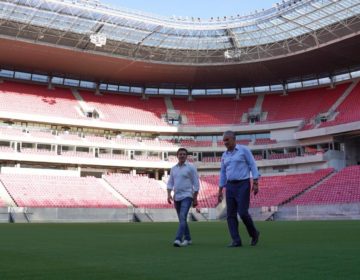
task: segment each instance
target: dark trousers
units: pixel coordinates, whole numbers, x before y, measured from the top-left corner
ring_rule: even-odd
[[[241,243],[241,239],[239,234],[238,225],[238,220],[237,213],[245,225],[247,230],[250,237],[255,237],[257,234],[257,230],[250,215],[248,211],[250,202],[250,179],[247,180],[242,180],[238,182],[234,183],[227,182],[226,187],[226,193],[227,215],[227,221],[230,235],[233,241],[237,243]]]

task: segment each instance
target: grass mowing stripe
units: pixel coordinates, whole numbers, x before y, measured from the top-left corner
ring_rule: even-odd
[[[256,223],[262,235],[257,247],[248,246],[250,240],[241,224],[240,229],[244,244],[243,248],[226,248],[229,241],[226,222],[190,223],[194,245],[184,248],[173,248],[172,243],[177,227],[177,223],[131,223],[109,224],[0,224],[0,279],[123,279],[175,279],[196,279],[200,280],[229,279],[357,279],[360,274],[360,221],[305,221],[300,222],[262,222]]]

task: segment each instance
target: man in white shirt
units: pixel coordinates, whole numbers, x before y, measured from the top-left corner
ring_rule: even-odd
[[[185,148],[179,148],[177,152],[178,163],[171,168],[170,175],[167,185],[168,196],[167,200],[170,205],[174,200],[174,204],[179,220],[179,225],[173,245],[176,247],[191,245],[192,241],[187,221],[188,212],[191,206],[196,207],[198,204],[197,198],[199,190],[199,178],[195,166],[187,162],[186,163],[188,152]],[[172,191],[174,192],[174,196],[172,196]]]

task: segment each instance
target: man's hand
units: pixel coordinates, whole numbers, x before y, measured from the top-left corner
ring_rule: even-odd
[[[193,196],[193,200],[192,205],[194,208],[198,205],[198,199],[197,201],[198,192],[194,192]]]
[[[193,198],[192,206],[195,208],[198,204],[198,202],[197,198]]]
[[[222,188],[219,188],[218,197],[218,203],[221,203],[223,199],[223,197]]]
[[[173,199],[171,195],[172,194],[168,194],[167,201],[169,204],[172,204]]]
[[[253,181],[252,190],[253,192],[256,197],[256,193],[257,194],[259,190],[258,181],[257,180],[255,181],[256,180]]]

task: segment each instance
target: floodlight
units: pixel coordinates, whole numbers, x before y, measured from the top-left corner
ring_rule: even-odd
[[[106,43],[106,35],[102,34],[91,34],[90,37],[90,42],[94,44],[96,45],[94,46],[100,47],[104,46]]]
[[[240,58],[241,56],[241,50],[237,49],[233,50],[226,50],[224,53],[224,57],[227,59],[231,59]]]

